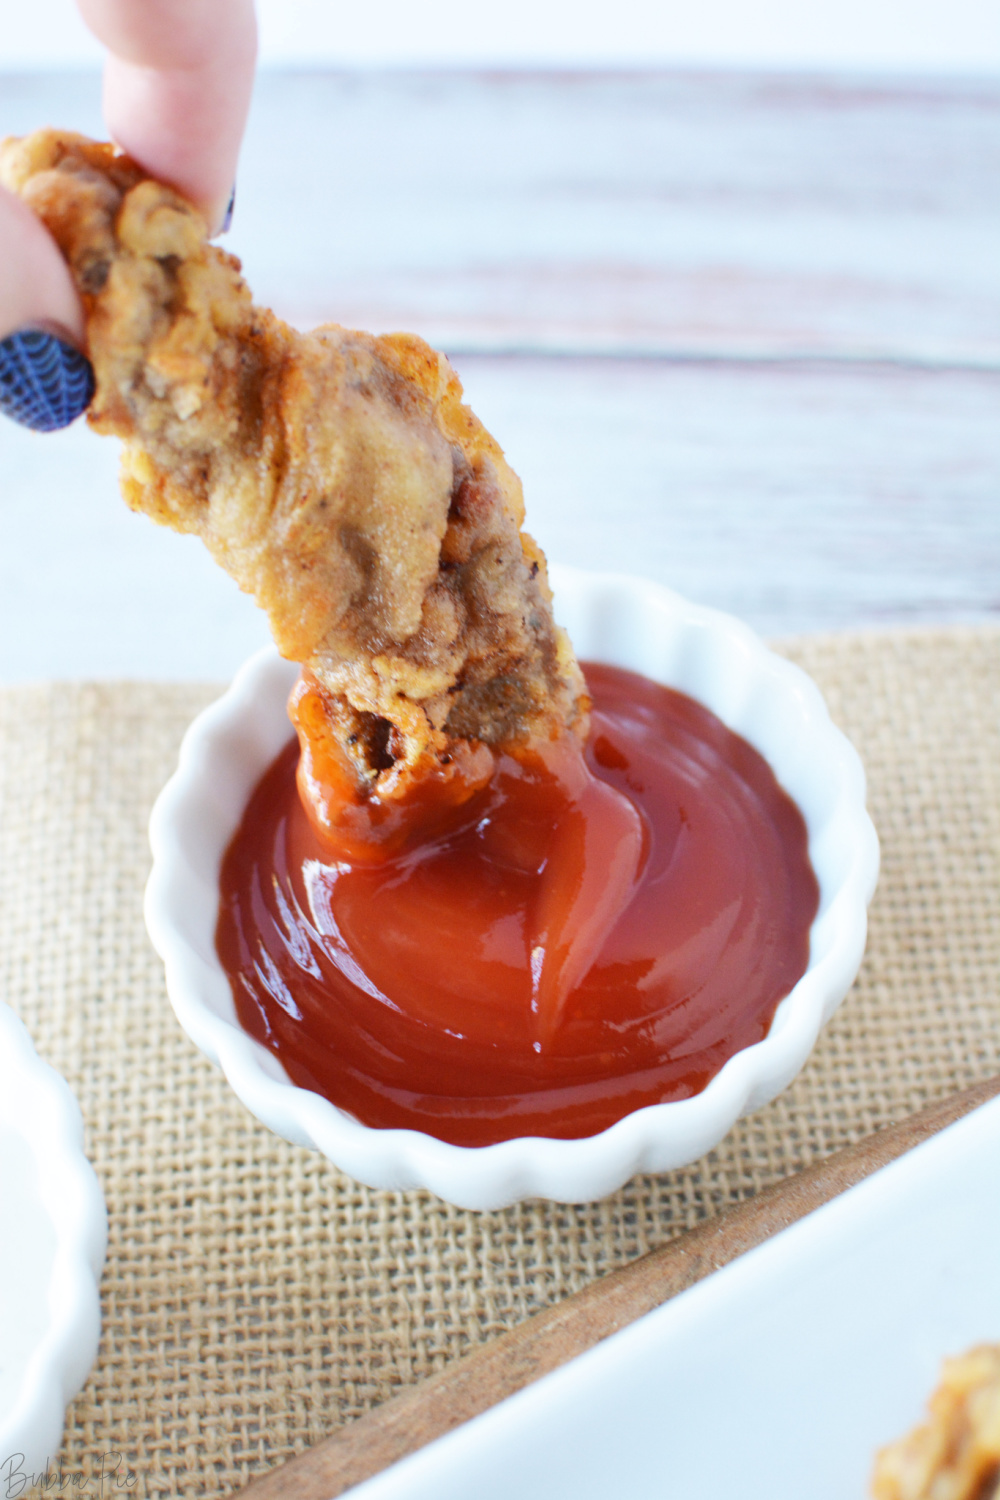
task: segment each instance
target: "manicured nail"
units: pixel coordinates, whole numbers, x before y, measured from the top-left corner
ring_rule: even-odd
[[[234,183],[222,223],[218,232],[221,234],[227,233],[230,229],[232,224],[236,193],[236,185]]]
[[[11,334],[0,342],[0,412],[25,426],[41,432],[51,432],[68,426],[87,408],[94,394],[95,382],[93,369],[88,359],[68,342],[43,329],[27,329]]]

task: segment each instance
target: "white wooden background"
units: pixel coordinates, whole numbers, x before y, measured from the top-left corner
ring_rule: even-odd
[[[731,68],[860,69],[935,74],[995,75],[1000,66],[1000,5],[991,0],[735,0],[614,0],[457,0],[378,0],[378,5],[350,5],[344,0],[257,0],[262,67],[305,68],[443,68],[608,68],[614,66]],[[5,8],[0,35],[0,73],[20,68],[98,68],[102,53],[70,0],[32,0]]]
[[[1000,618],[1000,83],[717,73],[270,74],[261,76],[240,174],[235,233],[230,237],[258,297],[304,325],[326,318],[379,329],[412,327],[452,353],[473,403],[526,482],[530,526],[553,559],[645,573],[740,615],[768,634],[858,625]],[[176,538],[127,513],[114,493],[114,447],[79,428],[45,439],[0,423],[0,480],[5,544],[0,561],[0,681],[48,675],[224,675],[265,635],[260,619],[188,538]],[[0,133],[19,132],[47,120],[100,131],[95,75],[11,76],[0,81]]]
[[[787,68],[803,70],[860,69],[931,74],[995,75],[1000,65],[1000,6],[996,0],[731,0],[543,0],[386,0],[360,5],[341,0],[256,0],[260,34],[260,57],[263,67],[548,67],[673,66]],[[100,66],[102,51],[81,20],[73,0],[32,0],[6,6],[0,36],[0,69]]]

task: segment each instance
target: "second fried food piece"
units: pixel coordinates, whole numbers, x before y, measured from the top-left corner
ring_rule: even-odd
[[[945,1361],[941,1383],[929,1401],[929,1421],[898,1442],[882,1450],[877,1458],[872,1485],[873,1500],[995,1500],[1000,1490],[1000,1345],[981,1345],[962,1356]]]
[[[0,147],[0,178],[39,214],[64,251],[84,302],[97,391],[87,419],[96,430],[123,438],[122,489],[129,505],[176,529],[198,534],[221,565],[265,608],[281,654],[308,668],[296,713],[324,754],[339,760],[359,797],[402,798],[422,777],[482,779],[481,747],[517,745],[585,731],[588,704],[568,639],[553,623],[544,557],[524,532],[522,489],[495,441],[461,400],[461,386],[446,360],[414,336],[375,337],[332,326],[303,335],[253,304],[236,259],[207,243],[205,224],[192,206],[111,146],[49,129]]]

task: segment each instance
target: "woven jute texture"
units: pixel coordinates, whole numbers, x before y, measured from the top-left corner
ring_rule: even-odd
[[[782,647],[813,674],[866,763],[884,860],[863,973],[798,1081],[782,1098],[739,1125],[714,1153],[682,1172],[636,1178],[606,1202],[570,1207],[531,1203],[484,1215],[452,1209],[426,1194],[372,1191],[350,1181],[314,1154],[279,1142],[249,1116],[175,1023],[141,919],[148,808],[173,766],[182,729],[213,692],[202,687],[141,684],[18,687],[0,692],[0,972],[3,997],[24,1017],[40,1050],[69,1080],[84,1109],[88,1148],[108,1200],[111,1242],[103,1286],[104,1331],[97,1366],[70,1411],[60,1466],[64,1474],[99,1474],[104,1454],[119,1453],[137,1477],[130,1492],[151,1496],[221,1495],[529,1314],[821,1155],[1000,1068],[1000,631],[965,629],[813,638]]]

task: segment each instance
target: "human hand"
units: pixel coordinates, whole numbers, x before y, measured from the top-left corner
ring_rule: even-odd
[[[172,184],[198,207],[215,233],[226,228],[239,149],[249,105],[256,53],[256,25],[252,0],[77,0],[86,23],[109,50],[104,77],[104,113],[110,136],[154,177]],[[84,313],[66,263],[42,224],[16,196],[0,188],[0,411],[29,427],[48,432],[69,424],[87,407],[94,391],[93,373],[86,358]]]

